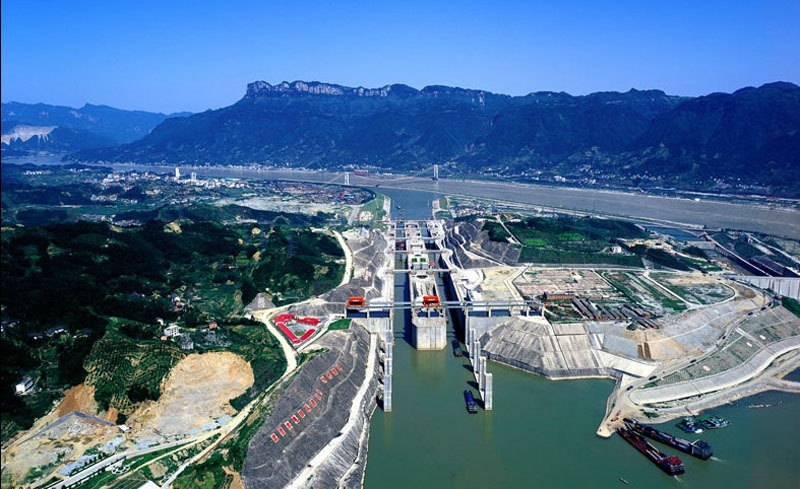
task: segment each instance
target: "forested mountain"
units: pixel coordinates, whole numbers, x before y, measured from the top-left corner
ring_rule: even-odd
[[[582,97],[545,91],[517,97],[443,86],[430,86],[419,90],[403,85],[389,85],[378,89],[354,88],[316,82],[253,83],[249,84],[245,96],[234,105],[184,118],[165,120],[143,139],[122,146],[76,152],[70,159],[81,161],[134,161],[142,163],[242,164],[253,163],[335,169],[355,165],[397,172],[414,171],[438,162],[444,171],[464,175],[490,174],[511,179],[717,190],[735,190],[782,194],[800,194],[800,135],[800,86],[783,82],[744,88],[732,94],[717,93],[695,98],[672,96],[657,90],[593,93]]]

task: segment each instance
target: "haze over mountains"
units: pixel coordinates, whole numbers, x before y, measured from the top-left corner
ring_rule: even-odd
[[[168,115],[141,111],[129,111],[106,106],[87,104],[80,108],[42,104],[29,104],[14,102],[2,103],[2,148],[4,156],[12,156],[45,153],[67,153],[85,149],[112,146],[137,140],[149,133],[152,129],[168,117],[189,116],[189,112]]]
[[[78,151],[68,158],[85,162],[125,162],[183,164],[263,164],[331,169],[356,167],[397,172],[415,172],[439,163],[442,175],[490,175],[524,181],[551,181],[590,185],[618,185],[648,188],[660,187],[800,196],[800,87],[784,81],[699,97],[672,96],[658,90],[595,93],[583,96],[541,91],[520,97],[445,86],[429,86],[420,90],[398,84],[372,89],[302,81],[273,85],[259,80],[248,85],[245,96],[234,105],[181,118],[165,119],[142,139],[118,146]]]

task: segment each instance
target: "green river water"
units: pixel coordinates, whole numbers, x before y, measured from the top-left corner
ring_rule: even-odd
[[[440,352],[416,351],[408,344],[405,318],[398,314],[395,320],[394,382],[393,411],[387,414],[378,409],[372,417],[365,482],[365,489],[450,488],[469,489],[642,487],[647,488],[735,488],[800,489],[800,395],[768,392],[710,411],[731,420],[731,427],[703,432],[700,436],[711,444],[715,455],[711,460],[703,461],[656,443],[664,452],[682,457],[687,473],[673,478],[666,475],[619,436],[604,440],[594,434],[604,414],[605,402],[614,385],[612,380],[599,379],[552,381],[489,361],[488,370],[494,375],[494,410],[471,415],[466,412],[462,391],[470,387],[478,398],[466,357],[455,358],[450,347]],[[406,218],[425,218],[429,216],[428,200],[417,203],[412,194],[392,192],[392,198],[401,205]],[[672,421],[661,426],[665,431],[682,435]],[[772,404],[767,408],[747,408],[756,404]],[[448,340],[455,336],[450,328]]]

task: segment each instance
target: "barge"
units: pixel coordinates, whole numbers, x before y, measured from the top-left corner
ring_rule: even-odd
[[[713,455],[711,447],[708,443],[702,440],[697,440],[691,442],[656,429],[651,426],[640,424],[634,420],[625,419],[626,426],[641,435],[663,443],[702,460],[706,460]]]
[[[478,406],[474,399],[472,392],[469,390],[464,390],[464,396],[466,404],[466,408],[468,412],[472,414],[477,413],[478,409]]]
[[[627,427],[618,427],[617,431],[619,435],[654,463],[662,470],[669,475],[676,475],[684,473],[685,470],[684,465],[680,458],[676,456],[668,456],[646,441],[644,437]]]
[[[454,356],[459,357],[463,356],[463,352],[460,346],[460,345],[459,341],[454,339],[451,343],[452,343],[453,353]]]

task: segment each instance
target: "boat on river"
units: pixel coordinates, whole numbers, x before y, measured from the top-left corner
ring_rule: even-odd
[[[642,436],[629,427],[617,427],[617,433],[647,458],[655,464],[662,470],[669,475],[678,475],[684,473],[685,469],[683,463],[679,457],[666,455],[651,444]]]
[[[466,404],[466,408],[468,412],[472,414],[477,413],[478,409],[477,403],[475,401],[472,393],[469,389],[464,391],[464,396]]]
[[[676,426],[686,433],[702,433],[703,429],[701,424],[692,417],[684,417]]]
[[[715,415],[712,415],[705,418],[701,418],[699,421],[704,427],[711,429],[715,429],[729,426],[730,422],[726,419]]]
[[[625,418],[624,421],[628,428],[641,435],[652,439],[662,443],[703,460],[707,460],[713,455],[711,447],[708,443],[702,440],[696,440],[693,442],[677,437],[648,425],[640,424],[634,420]]]

